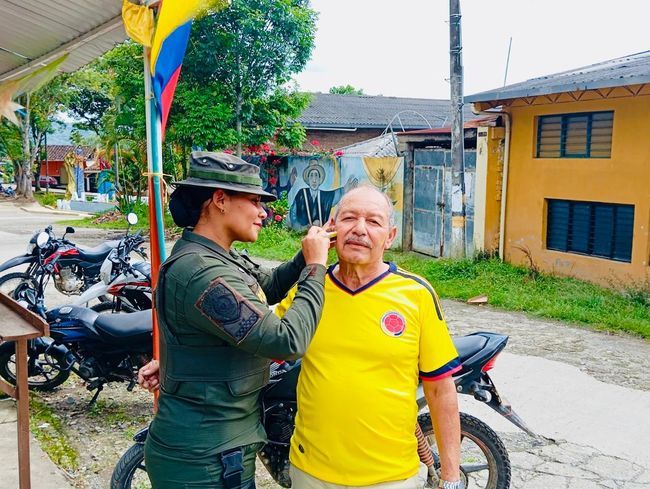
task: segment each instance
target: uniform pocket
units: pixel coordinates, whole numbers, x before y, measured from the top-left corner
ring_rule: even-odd
[[[236,397],[245,396],[256,392],[262,389],[268,383],[268,369],[262,372],[257,372],[239,379],[233,380],[227,382],[228,388],[231,394]]]

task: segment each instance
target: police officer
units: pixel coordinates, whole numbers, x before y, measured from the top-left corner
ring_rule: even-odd
[[[263,190],[258,167],[232,155],[221,153],[194,152],[191,156],[188,179],[178,182],[170,202],[170,211],[176,223],[186,229],[162,267],[155,297],[161,338],[160,361],[161,390],[157,412],[151,424],[145,450],[147,471],[155,489],[205,488],[254,488],[255,454],[266,438],[260,417],[259,393],[268,380],[269,359],[294,359],[303,355],[315,331],[323,305],[323,287],[329,240],[323,228],[312,227],[302,242],[302,250],[290,261],[272,270],[260,266],[230,248],[234,241],[251,242],[256,240],[266,214],[261,203],[276,198]],[[297,281],[298,291],[292,306],[280,320],[267,306],[279,302]]]

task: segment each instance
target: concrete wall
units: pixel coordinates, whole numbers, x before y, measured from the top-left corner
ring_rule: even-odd
[[[512,125],[505,236],[505,260],[517,263],[526,263],[526,256],[517,248],[522,247],[529,249],[534,260],[542,269],[606,284],[615,276],[620,280],[643,280],[650,272],[648,261],[650,247],[648,230],[650,222],[650,125],[650,93],[633,96],[622,88],[607,94],[607,98],[597,94],[589,94],[577,102],[567,94],[555,98],[552,104],[549,100],[528,105],[522,101],[511,105],[508,109],[512,117]],[[546,199],[563,199],[634,205],[634,231],[631,264],[601,258],[546,249]],[[535,158],[536,128],[537,117],[542,115],[614,110],[611,157],[602,159],[590,158]]]

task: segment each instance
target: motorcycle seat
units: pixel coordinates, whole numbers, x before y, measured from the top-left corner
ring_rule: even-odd
[[[473,356],[479,351],[484,348],[488,341],[488,339],[483,336],[477,335],[471,335],[469,336],[465,336],[453,338],[453,342],[461,361],[464,362]]]
[[[103,261],[107,256],[110,251],[118,246],[120,240],[112,240],[91,248],[87,247],[77,246],[79,253],[80,258],[85,261],[93,262],[94,263]]]
[[[132,313],[100,314],[95,321],[94,325],[98,333],[108,341],[119,341],[125,339],[131,339],[138,340],[146,338],[151,338],[152,330],[152,314],[151,310],[145,310]],[[136,338],[140,336],[144,338]]]

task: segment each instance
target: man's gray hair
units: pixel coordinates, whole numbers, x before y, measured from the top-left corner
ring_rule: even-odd
[[[385,200],[388,206],[389,210],[388,215],[389,221],[389,225],[391,228],[395,226],[395,210],[393,202],[390,199],[387,194],[381,191],[375,187],[366,183],[364,183],[351,190],[344,194],[337,206],[334,216],[334,220],[336,221],[341,206],[345,201],[348,196],[352,193],[358,190],[364,189],[371,190],[382,196]]]

